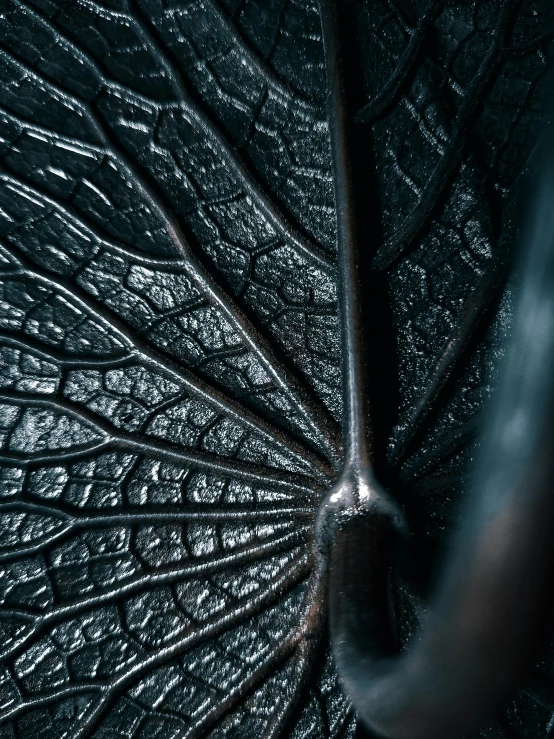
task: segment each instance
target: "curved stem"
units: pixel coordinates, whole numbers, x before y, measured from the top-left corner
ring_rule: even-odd
[[[394,533],[399,521],[398,513],[372,476],[369,419],[363,349],[363,332],[351,181],[346,150],[345,114],[335,31],[335,11],[331,0],[323,0],[323,25],[328,68],[331,133],[336,182],[343,341],[344,467],[340,480],[323,502],[317,522],[321,557],[329,562],[330,625],[334,654],[343,684],[361,718],[377,735],[391,739],[454,739],[474,730],[513,685],[529,655],[551,564],[551,517],[554,512],[554,463],[551,459],[554,440],[554,214],[551,205],[554,188],[554,132],[550,131],[551,139],[528,238],[515,326],[501,383],[485,429],[485,443],[480,466],[475,470],[475,499],[471,501],[462,530],[458,533],[421,633],[405,650],[399,653],[391,625],[388,577]]]

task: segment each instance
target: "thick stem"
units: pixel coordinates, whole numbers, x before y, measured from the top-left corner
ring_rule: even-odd
[[[344,686],[360,716],[373,731],[389,739],[455,739],[473,730],[513,685],[529,654],[551,565],[552,553],[551,518],[554,511],[554,463],[551,459],[554,440],[554,216],[551,205],[554,188],[554,130],[550,130],[550,142],[526,250],[516,322],[500,387],[485,430],[486,445],[476,476],[476,495],[466,514],[466,525],[459,533],[420,636],[404,652],[395,654],[387,592],[390,550],[399,518],[394,506],[375,481],[371,471],[371,444],[354,205],[346,142],[346,117],[333,0],[323,0],[323,23],[329,82],[329,112],[336,192],[342,323],[344,468],[340,480],[326,498],[319,513],[317,532],[322,561],[330,560],[329,590],[331,635],[336,662]]]

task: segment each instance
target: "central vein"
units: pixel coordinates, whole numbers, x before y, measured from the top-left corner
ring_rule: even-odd
[[[341,336],[343,423],[342,427],[344,458],[344,467],[354,469],[367,468],[371,463],[371,441],[365,360],[365,344],[355,210],[355,202],[347,142],[347,122],[344,86],[340,58],[335,4],[332,0],[322,0],[322,23],[328,82],[328,110],[337,220],[337,255],[339,279],[339,308],[341,316]]]

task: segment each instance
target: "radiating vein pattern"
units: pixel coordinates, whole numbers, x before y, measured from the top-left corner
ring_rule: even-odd
[[[0,0],[0,739],[203,739],[353,739],[356,720],[340,687],[324,633],[324,581],[313,560],[312,527],[317,504],[340,470],[341,383],[335,200],[320,2],[309,0]],[[508,318],[507,298],[491,333],[477,340],[476,325],[499,285],[514,232],[510,209],[530,150],[527,132],[537,126],[549,27],[536,12],[539,0],[458,2],[357,0],[339,5],[345,28],[355,31],[347,50],[359,67],[358,121],[372,156],[366,173],[372,243],[364,244],[390,293],[401,405],[388,443],[402,490],[413,492],[424,531],[434,542],[449,526],[473,437],[475,416],[488,390],[484,369]],[[400,587],[396,596],[407,633],[415,603]],[[371,362],[381,362],[380,347],[370,347]]]
[[[270,735],[316,719],[331,738],[353,729],[352,717],[329,660],[315,669],[306,654],[309,603],[312,523],[316,505],[337,464],[340,407],[333,199],[327,124],[322,105],[324,85],[314,99],[295,86],[287,70],[252,45],[229,7],[215,3],[50,2],[9,0],[0,4],[0,634],[0,736],[57,738],[124,735],[132,738]],[[300,11],[312,25],[313,66],[321,72],[322,48],[316,9]],[[302,698],[307,678],[317,698]]]

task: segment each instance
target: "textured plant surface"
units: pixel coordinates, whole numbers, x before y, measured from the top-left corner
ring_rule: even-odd
[[[328,654],[322,589],[312,570],[312,525],[318,503],[340,467],[341,382],[334,198],[320,9],[309,0],[0,0],[0,739],[275,737],[339,739],[354,736],[355,721]],[[347,93],[353,127],[351,147],[364,269],[377,470],[405,507],[424,564],[448,538],[475,446],[474,429],[509,318],[509,296],[500,290],[513,243],[521,181],[540,127],[540,100],[552,23],[539,0],[361,1],[340,5]],[[482,738],[549,737],[554,714],[552,659],[547,652],[527,687]],[[408,637],[417,623],[420,596],[397,577],[393,591],[400,640]]]

